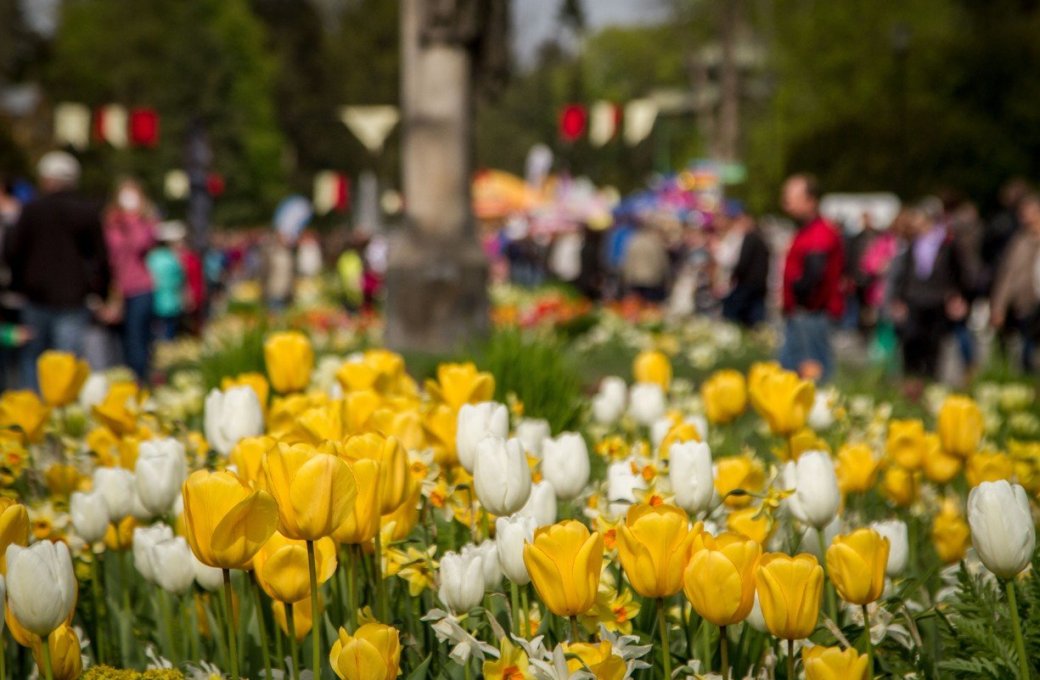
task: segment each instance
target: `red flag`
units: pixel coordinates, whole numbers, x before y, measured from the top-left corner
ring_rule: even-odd
[[[583,105],[577,104],[569,104],[564,107],[560,113],[559,124],[560,134],[564,141],[569,142],[573,142],[580,138],[585,132],[588,118],[587,108]]]
[[[158,145],[159,137],[159,115],[153,108],[136,108],[131,111],[129,120],[130,134],[130,140],[133,145],[152,148]]]

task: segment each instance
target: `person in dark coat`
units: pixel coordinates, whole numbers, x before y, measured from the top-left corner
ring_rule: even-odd
[[[733,229],[743,234],[738,258],[730,276],[730,291],[723,300],[722,313],[724,318],[747,327],[753,327],[765,320],[765,304],[771,256],[769,248],[751,217],[741,210],[733,219]]]
[[[23,323],[30,329],[31,337],[22,353],[20,370],[23,387],[36,387],[36,360],[45,349],[56,349],[83,355],[83,339],[91,318],[91,309],[100,309],[108,289],[110,274],[100,216],[100,205],[83,198],[75,192],[81,170],[78,161],[68,153],[56,151],[44,155],[38,165],[41,195],[25,206],[15,226],[5,239],[3,257],[11,271],[12,289],[24,295]]]

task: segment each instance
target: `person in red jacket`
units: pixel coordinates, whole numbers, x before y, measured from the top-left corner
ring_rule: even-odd
[[[779,358],[782,367],[823,382],[832,377],[835,364],[830,338],[831,321],[841,318],[844,307],[844,297],[841,289],[844,255],[842,236],[837,228],[819,214],[820,189],[816,178],[808,174],[796,174],[785,180],[782,192],[782,207],[799,225],[786,256],[783,276],[782,309],[785,319],[784,339]]]

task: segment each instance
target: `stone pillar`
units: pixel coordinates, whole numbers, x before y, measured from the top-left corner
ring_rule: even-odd
[[[470,196],[473,144],[472,54],[464,42],[432,37],[424,30],[429,4],[445,5],[444,0],[401,0],[402,95],[402,166],[406,225],[391,234],[387,276],[386,343],[394,349],[449,353],[488,329],[487,264],[476,235]]]

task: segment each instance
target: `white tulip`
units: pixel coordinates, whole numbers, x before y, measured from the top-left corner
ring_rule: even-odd
[[[187,466],[184,445],[172,437],[141,442],[135,469],[136,484],[141,503],[152,514],[161,515],[169,511],[176,498],[181,495],[181,487],[187,476]]]
[[[527,542],[533,541],[533,535],[537,524],[533,518],[519,515],[508,517],[497,517],[496,522],[496,534],[495,541],[500,568],[506,577],[512,582],[522,586],[530,582],[530,577],[523,558],[524,546]]]
[[[135,487],[132,496],[132,502],[131,509],[129,514],[140,524],[146,524],[151,522],[155,515],[152,511],[145,507],[141,499],[141,495],[135,482]],[[177,497],[180,498],[180,493]]]
[[[81,406],[84,410],[89,413],[92,407],[102,402],[106,396],[109,390],[109,382],[107,377],[101,373],[91,373],[84,382],[80,390],[78,399]]]
[[[4,577],[0,574],[0,635],[3,634],[6,621],[6,583]]]
[[[818,391],[815,395],[814,402],[807,419],[809,427],[816,431],[824,430],[830,427],[834,421],[834,416],[830,405],[831,397],[827,392]]]
[[[173,538],[160,541],[151,546],[151,563],[154,570],[154,577],[157,584],[164,590],[172,594],[181,595],[189,590],[195,579],[195,573],[192,561],[192,552],[184,538],[179,536]]]
[[[625,460],[612,463],[607,468],[607,493],[610,513],[615,516],[620,516],[624,514],[630,505],[636,502],[635,491],[646,489],[646,483],[641,474],[632,471],[632,464],[630,460]]]
[[[536,528],[550,525],[556,523],[557,509],[557,501],[554,487],[546,479],[533,484],[528,500],[522,508],[514,514],[532,518],[535,522]]]
[[[490,436],[482,440],[477,447],[473,475],[474,490],[484,508],[495,515],[502,516],[511,514],[522,508],[527,501],[531,490],[531,474],[522,444],[516,439],[505,440]]]
[[[675,425],[675,421],[670,417],[666,416],[661,416],[650,425],[650,439],[653,449],[657,450],[664,439]]]
[[[463,547],[461,554],[465,555],[469,552],[474,552],[480,556],[482,567],[483,580],[485,592],[492,592],[497,590],[501,583],[503,575],[497,553],[497,547],[494,540],[489,539],[477,544],[469,544]]]
[[[80,492],[72,492],[70,499],[69,510],[71,521],[76,532],[86,543],[93,543],[103,539],[109,524],[109,518],[107,505],[102,495],[97,490],[88,493]]]
[[[906,568],[908,561],[908,530],[905,522],[899,520],[876,521],[870,525],[883,537],[888,538],[890,547],[886,570],[886,574],[890,577],[895,577],[901,574]]]
[[[1022,486],[1002,480],[994,482],[984,482],[970,491],[968,499],[968,520],[973,544],[979,557],[985,566],[998,577],[1008,579],[1015,577],[1029,565],[1035,546],[1035,527],[1026,493]]]
[[[626,406],[628,387],[624,380],[616,376],[610,376],[603,379],[598,392],[592,400],[593,417],[597,422],[608,425],[617,421],[623,414]]]
[[[8,603],[14,616],[25,629],[44,638],[66,621],[75,607],[77,594],[76,579],[68,547],[64,542],[39,541],[28,548],[12,544],[7,547],[6,555],[7,569],[6,580]]]
[[[496,402],[484,402],[477,404],[464,404],[460,409],[458,414],[456,436],[456,448],[459,461],[465,470],[472,474],[474,470],[474,462],[478,445],[485,437],[492,436],[502,439],[507,438],[509,425],[508,411],[505,406]]]
[[[211,592],[218,591],[223,585],[223,574],[221,569],[204,564],[192,552],[191,557],[193,568],[194,577],[197,583],[204,589]]]
[[[526,418],[517,423],[515,437],[521,441],[526,451],[536,456],[541,456],[544,441],[551,436],[551,432],[549,424],[546,420]]]
[[[684,509],[692,515],[697,515],[709,509],[714,493],[713,468],[711,449],[706,443],[690,441],[672,444],[669,451],[669,477],[676,504]]]
[[[842,532],[842,522],[836,515],[822,530],[823,542],[821,551],[821,544],[820,539],[821,531],[813,527],[808,527],[803,531],[800,542],[799,551],[809,553],[815,556],[821,563],[825,563],[825,550],[830,547],[835,537]],[[784,539],[781,532],[776,532],[771,540],[776,542],[770,547],[776,551],[782,551]]]
[[[126,469],[113,467],[99,467],[93,473],[93,489],[101,494],[105,500],[108,509],[109,517],[112,522],[118,522],[130,514],[132,507],[135,482],[133,473]]]
[[[607,376],[601,381],[598,394],[620,403],[623,407],[626,403],[628,395],[628,386],[623,378],[616,376]]]
[[[243,386],[223,391],[214,389],[206,396],[204,414],[204,428],[206,440],[221,454],[227,455],[241,439],[262,434],[264,430],[263,410],[255,391],[251,387]]]
[[[162,523],[158,523],[147,527],[136,527],[133,532],[132,550],[134,566],[146,581],[153,583],[157,583],[157,571],[161,567],[154,562],[152,548],[160,542],[173,539],[174,535],[171,528],[167,525]]]
[[[762,613],[757,590],[755,591],[753,606],[746,620],[752,628],[761,633],[768,633],[764,618]]]
[[[820,451],[806,451],[794,462],[790,462],[785,466],[784,477],[790,489],[793,481],[794,493],[786,501],[788,507],[797,519],[816,528],[823,528],[836,517],[840,496],[833,462],[828,453]]]
[[[584,439],[580,434],[564,432],[555,438],[546,439],[543,445],[543,457],[541,465],[542,476],[552,484],[559,500],[570,500],[576,498],[584,491],[590,477],[590,463],[588,449]]]
[[[462,554],[451,551],[442,556],[439,565],[439,583],[438,598],[455,613],[459,614],[467,612],[481,602],[485,592],[482,559],[479,553],[472,551]]]
[[[629,395],[629,413],[638,424],[648,427],[664,415],[666,408],[666,402],[665,395],[660,385],[653,383],[637,383],[631,387]]]

